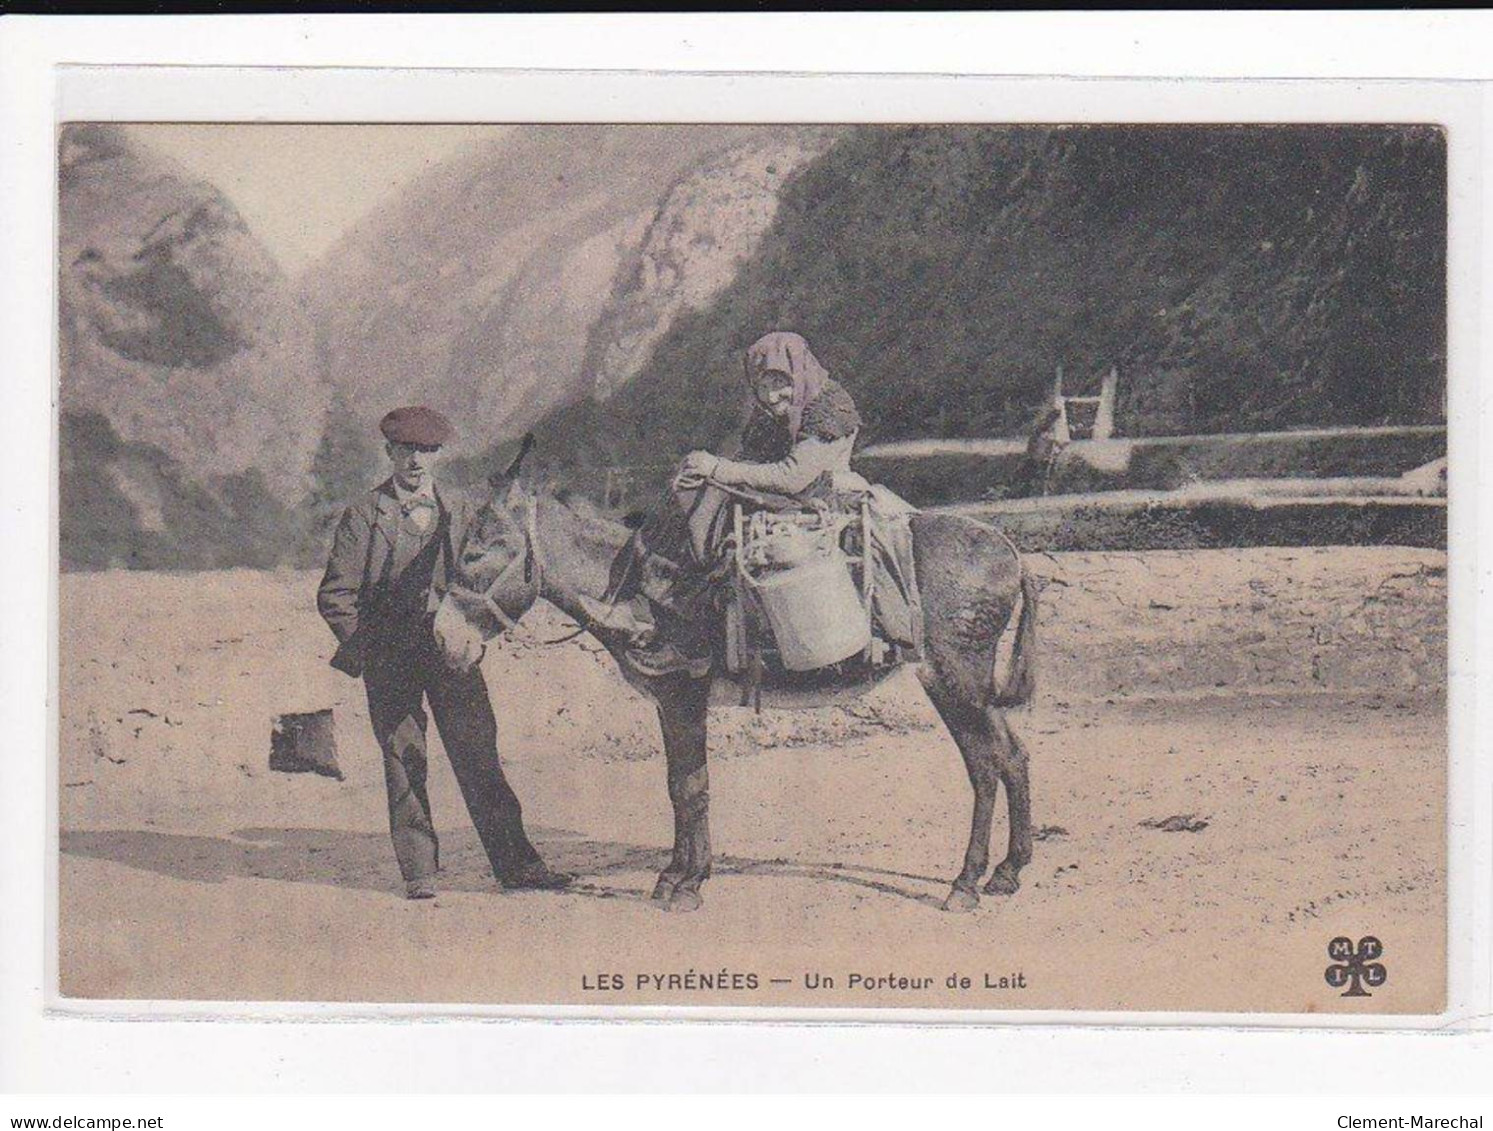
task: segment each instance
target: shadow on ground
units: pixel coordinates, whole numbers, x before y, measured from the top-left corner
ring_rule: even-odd
[[[385,834],[310,828],[244,828],[224,837],[124,829],[63,831],[60,838],[61,854],[113,862],[190,882],[220,883],[230,879],[259,879],[396,893],[399,879]],[[577,875],[571,894],[601,899],[647,900],[653,876],[668,864],[669,850],[589,839],[568,830],[539,829],[533,833],[537,848],[552,867]],[[813,879],[856,887],[939,908],[947,880],[835,862],[823,863],[780,858],[764,859],[728,855],[715,858],[713,874]],[[441,888],[455,892],[494,893],[497,889],[474,833],[452,833],[443,838]],[[627,886],[623,878],[641,877],[648,887]],[[926,892],[907,886],[908,882],[934,888]]]

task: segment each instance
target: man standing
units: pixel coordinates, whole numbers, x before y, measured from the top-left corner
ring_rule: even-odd
[[[449,420],[427,407],[404,407],[388,413],[379,424],[394,473],[343,513],[318,595],[318,609],[340,642],[331,665],[365,682],[372,727],[383,754],[391,834],[408,899],[433,898],[439,850],[427,794],[426,714],[421,703],[427,699],[469,812],[497,879],[507,889],[561,889],[572,877],[549,870],[524,833],[519,802],[505,778],[498,757],[495,717],[480,666],[459,674],[445,665],[432,632],[433,620],[475,506],[462,492],[436,486],[432,471],[440,449],[454,434]]]

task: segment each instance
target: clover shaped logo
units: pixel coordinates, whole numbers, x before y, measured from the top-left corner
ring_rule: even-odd
[[[1362,997],[1372,996],[1363,986],[1378,988],[1387,982],[1387,968],[1377,961],[1384,952],[1383,944],[1376,937],[1366,936],[1358,940],[1356,947],[1350,937],[1338,936],[1328,944],[1327,953],[1334,963],[1325,969],[1325,981],[1333,988],[1348,987],[1341,996]]]

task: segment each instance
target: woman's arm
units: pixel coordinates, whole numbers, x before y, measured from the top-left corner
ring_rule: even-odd
[[[792,495],[805,491],[824,471],[833,471],[846,468],[855,437],[851,435],[832,440],[807,437],[797,441],[784,459],[769,463],[759,463],[719,458],[707,475],[720,484],[779,494]]]

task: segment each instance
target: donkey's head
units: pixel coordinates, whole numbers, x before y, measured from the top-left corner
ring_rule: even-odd
[[[535,492],[521,481],[521,465],[534,444],[532,435],[526,435],[517,457],[508,468],[489,479],[490,495],[471,522],[453,568],[450,586],[435,616],[434,634],[448,664],[456,670],[467,670],[480,661],[487,641],[515,625],[540,596],[540,576],[534,541]]]

